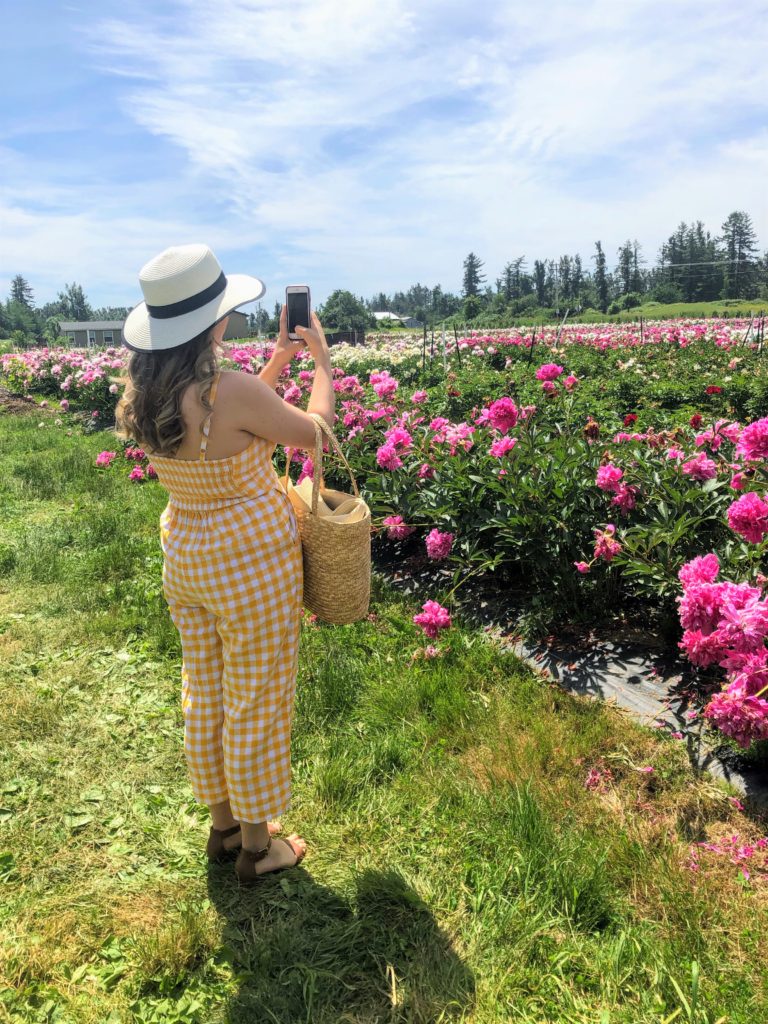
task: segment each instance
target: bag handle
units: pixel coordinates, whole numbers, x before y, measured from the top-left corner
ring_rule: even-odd
[[[315,450],[313,462],[312,514],[317,516],[318,501],[322,478],[323,434],[327,436],[330,444],[345,466],[349,474],[355,497],[359,498],[359,489],[352,470],[332,430],[319,413],[309,413],[315,424]],[[294,449],[288,449],[286,459],[286,466],[284,480],[284,488],[287,492],[289,477],[289,469]]]

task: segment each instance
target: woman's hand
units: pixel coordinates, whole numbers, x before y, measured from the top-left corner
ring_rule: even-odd
[[[281,311],[280,317],[278,338],[273,351],[273,358],[277,357],[285,362],[289,362],[299,351],[305,347],[304,341],[295,342],[290,339],[288,333],[287,306],[284,304]]]
[[[330,352],[323,328],[317,316],[313,311],[311,315],[312,325],[310,328],[297,326],[296,330],[301,336],[316,363],[326,361],[330,362]]]

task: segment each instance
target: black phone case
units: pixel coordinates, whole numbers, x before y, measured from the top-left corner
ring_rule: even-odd
[[[306,300],[307,298],[307,318],[308,322],[306,326],[311,328],[311,293],[307,285]],[[290,328],[290,315],[288,325],[289,337],[293,340],[300,340],[300,336],[294,333],[292,335]],[[288,292],[286,289],[286,309],[290,309],[288,298]]]

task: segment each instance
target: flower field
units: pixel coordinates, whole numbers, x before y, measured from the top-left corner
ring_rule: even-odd
[[[417,600],[397,593],[376,573],[370,616],[346,628],[303,618],[292,755],[295,799],[282,825],[307,837],[310,854],[302,865],[251,890],[237,886],[231,864],[206,868],[207,812],[194,801],[185,769],[179,687],[180,643],[162,595],[158,519],[166,500],[142,449],[110,434],[123,353],[38,352],[4,358],[0,391],[0,730],[0,1021],[163,1024],[373,1021],[542,1024],[742,1024],[767,1019],[768,834],[758,807],[692,767],[682,734],[638,725],[614,707],[570,694],[535,673],[465,617],[457,600],[471,572],[507,601],[533,606],[562,632],[574,621],[650,621],[694,660],[702,679],[701,702],[688,713],[752,747],[764,724],[760,674],[764,656],[762,355],[735,327],[731,338],[677,336],[602,350],[584,339],[466,338],[446,354],[382,342],[378,351],[337,350],[338,430],[375,513],[377,557],[433,580]],[[287,400],[305,401],[312,368],[299,360],[280,386]],[[234,345],[227,365],[256,373],[265,350]]]
[[[702,701],[694,708],[743,750],[768,738],[768,601],[764,595],[768,565],[768,373],[760,323],[712,320],[569,327],[446,338],[378,338],[364,348],[333,348],[338,433],[373,511],[377,546],[395,545],[404,562],[442,563],[454,569],[454,588],[472,574],[489,577],[510,602],[536,604],[540,626],[549,630],[606,623],[644,623],[700,670]],[[72,429],[75,418],[88,432],[111,426],[125,352],[110,348],[97,354],[52,349],[1,356],[0,379],[11,392],[32,396],[56,415],[54,429]],[[111,444],[97,457],[94,472],[127,471],[135,484],[153,486],[153,470],[141,448]],[[305,404],[312,382],[311,362],[298,357],[278,387],[287,402]],[[256,374],[270,347],[235,342],[224,366]],[[418,618],[428,639],[436,640],[451,618],[434,593]],[[297,456],[297,477],[312,473],[311,459]]]

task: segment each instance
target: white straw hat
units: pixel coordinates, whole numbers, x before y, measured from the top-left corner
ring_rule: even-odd
[[[184,344],[213,325],[242,304],[259,299],[267,289],[260,279],[245,274],[225,276],[212,250],[203,243],[169,247],[145,264],[138,273],[144,298],[130,313],[123,326],[123,345],[135,351],[150,352],[169,349]]]

